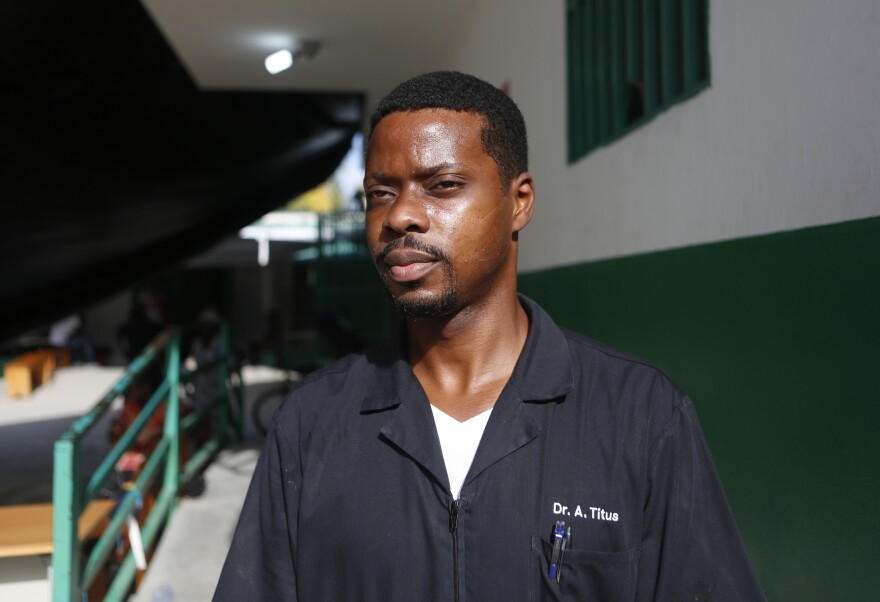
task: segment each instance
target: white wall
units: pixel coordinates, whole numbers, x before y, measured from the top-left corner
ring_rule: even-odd
[[[539,203],[535,218],[522,238],[520,269],[526,271],[565,264],[880,215],[880,3],[876,0],[760,0],[710,1],[711,88],[686,103],[677,105],[634,133],[568,166],[566,156],[565,3],[527,0],[475,0],[472,12],[461,17],[466,29],[460,44],[451,49],[449,67],[469,72],[498,85],[509,79],[513,98],[524,112],[530,137],[531,170],[536,179]]]

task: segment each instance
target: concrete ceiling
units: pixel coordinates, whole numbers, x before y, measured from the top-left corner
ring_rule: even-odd
[[[425,0],[200,0],[141,0],[197,84],[204,89],[229,89],[307,91],[364,91],[372,101],[403,79],[420,72],[449,67],[443,62],[457,42],[463,19],[474,0],[446,0],[442,3]],[[299,40],[319,40],[323,45],[315,58],[298,62],[290,69],[274,76],[265,71],[263,61],[267,55],[282,48],[290,48]]]

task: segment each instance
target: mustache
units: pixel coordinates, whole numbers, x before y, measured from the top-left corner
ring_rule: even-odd
[[[421,241],[412,234],[407,234],[405,237],[396,239],[390,242],[376,257],[375,261],[377,265],[382,264],[389,253],[395,250],[403,248],[419,251],[430,255],[439,261],[448,262],[449,259],[447,253],[442,249],[433,245],[429,245]]]

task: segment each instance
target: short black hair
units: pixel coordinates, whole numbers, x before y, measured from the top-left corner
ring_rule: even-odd
[[[391,113],[415,111],[427,109],[441,109],[478,114],[484,121],[481,136],[483,150],[496,161],[502,186],[506,187],[518,175],[528,170],[528,146],[524,119],[518,107],[504,92],[492,85],[471,75],[453,71],[438,71],[417,76],[400,84],[382,99],[371,116],[369,140],[380,120]]]

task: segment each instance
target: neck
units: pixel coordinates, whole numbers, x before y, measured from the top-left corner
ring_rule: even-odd
[[[457,419],[464,420],[492,407],[511,374],[525,342],[528,332],[528,318],[515,295],[515,287],[507,291],[502,291],[443,319],[410,319],[407,323],[407,346],[414,373],[421,383],[432,404]]]

